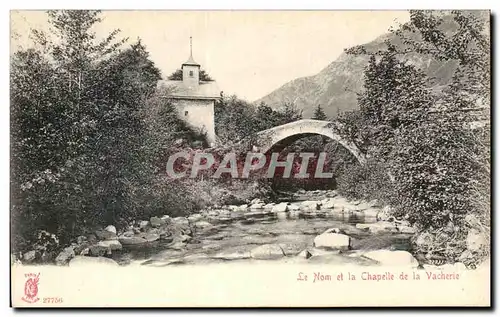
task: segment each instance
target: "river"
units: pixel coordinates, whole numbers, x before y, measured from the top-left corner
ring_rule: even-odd
[[[267,260],[289,262],[309,260],[310,261],[365,264],[364,260],[356,256],[372,250],[409,250],[411,234],[384,231],[376,233],[361,229],[356,224],[373,224],[377,222],[377,218],[364,215],[362,211],[354,211],[358,202],[350,202],[340,197],[343,201],[342,212],[334,212],[329,208],[323,208],[307,212],[301,212],[294,215],[289,213],[284,216],[273,212],[259,211],[240,213],[240,216],[216,218],[210,220],[210,226],[193,231],[192,238],[186,245],[159,240],[147,245],[133,246],[126,246],[120,251],[114,251],[112,258],[121,265],[136,264],[158,267],[173,265],[214,263],[232,261],[260,261],[252,256],[251,252],[260,246],[276,245],[283,250],[283,256],[271,257]],[[323,252],[315,248],[313,244],[315,237],[332,228],[338,228],[352,239],[350,249],[340,252]],[[328,199],[323,192],[316,191],[316,196],[307,192],[294,198],[290,203],[298,206],[305,201],[319,203]],[[304,254],[304,250],[308,250],[309,254]]]

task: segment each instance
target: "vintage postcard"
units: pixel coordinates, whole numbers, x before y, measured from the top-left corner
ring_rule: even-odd
[[[490,307],[490,11],[463,11],[114,11],[74,10],[31,11],[13,10],[10,15],[10,131],[11,307],[338,307],[457,306]]]

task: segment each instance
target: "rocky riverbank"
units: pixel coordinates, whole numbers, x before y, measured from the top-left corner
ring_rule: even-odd
[[[79,237],[56,256],[54,264],[62,266],[97,262],[124,265],[139,261],[141,265],[162,266],[177,264],[217,262],[274,260],[325,263],[369,265],[400,265],[417,268],[421,263],[408,251],[409,240],[415,231],[406,221],[389,216],[388,209],[373,202],[347,200],[335,191],[319,191],[299,191],[288,201],[271,203],[256,199],[242,205],[230,205],[207,209],[185,217],[172,218],[167,215],[134,221],[124,230],[117,230],[112,224],[91,234]],[[21,260],[23,264],[34,263],[44,255],[35,249],[24,254]]]

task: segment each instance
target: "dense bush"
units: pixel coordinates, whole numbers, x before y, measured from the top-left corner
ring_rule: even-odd
[[[339,188],[346,194],[364,198],[382,196],[391,204],[396,215],[407,218],[419,231],[417,238],[417,251],[437,253],[451,261],[462,259],[467,250],[467,236],[474,230],[489,237],[489,185],[490,179],[489,142],[489,124],[484,128],[472,128],[484,119],[477,115],[482,105],[489,104],[489,55],[488,36],[484,31],[485,19],[475,13],[466,13],[455,11],[448,15],[422,11],[411,11],[410,21],[393,32],[401,39],[402,47],[387,41],[387,50],[370,52],[363,47],[357,47],[347,51],[351,54],[371,54],[370,62],[365,71],[364,91],[359,95],[360,110],[340,117],[341,122],[347,123],[343,133],[355,141],[377,166],[385,166],[387,177],[377,174],[377,167],[355,168],[341,178]],[[430,90],[433,81],[414,66],[406,62],[408,52],[429,55],[438,61],[455,61],[454,75],[446,87]],[[472,257],[477,261],[488,252],[474,250]],[[427,240],[426,247],[422,248],[421,240]]]

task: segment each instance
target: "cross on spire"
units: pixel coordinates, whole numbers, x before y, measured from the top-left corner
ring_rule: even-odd
[[[190,55],[188,61],[187,61],[182,65],[189,65],[196,66],[200,66],[199,64],[195,62],[193,58],[192,43],[192,36],[190,36]]]
[[[190,36],[190,56],[192,56],[192,36]]]

